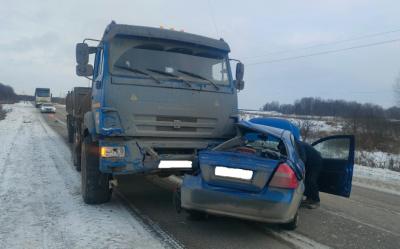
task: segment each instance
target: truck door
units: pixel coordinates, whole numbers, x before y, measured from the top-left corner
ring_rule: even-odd
[[[323,164],[319,179],[318,180],[320,191],[349,198],[351,190],[354,162],[355,143],[353,135],[337,135],[335,136],[325,137],[311,144],[316,150],[320,152],[323,160]]]

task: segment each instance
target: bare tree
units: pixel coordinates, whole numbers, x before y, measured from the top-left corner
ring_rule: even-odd
[[[396,78],[395,83],[393,87],[394,91],[395,99],[397,106],[399,106],[400,108],[400,74],[397,79]]]
[[[297,126],[299,127],[302,137],[303,140],[306,141],[310,140],[310,139],[315,137],[319,132],[319,127],[318,123],[312,120],[307,119],[303,119],[301,120],[299,119],[294,121]]]

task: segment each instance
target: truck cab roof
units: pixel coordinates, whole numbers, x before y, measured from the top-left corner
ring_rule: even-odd
[[[215,49],[224,52],[230,52],[229,46],[222,38],[220,40],[198,35],[194,34],[186,33],[182,31],[177,31],[159,28],[158,28],[130,25],[120,24],[116,24],[113,20],[107,27],[105,31],[103,36],[102,41],[109,41],[118,36],[134,37],[139,38],[144,38],[148,39],[150,38],[158,40],[166,40],[185,43],[197,46],[205,47]]]

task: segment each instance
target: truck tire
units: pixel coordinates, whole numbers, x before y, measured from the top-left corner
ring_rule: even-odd
[[[68,137],[68,141],[69,143],[73,143],[74,139],[74,127],[73,127],[70,115],[68,115],[67,118],[67,125]]]
[[[98,144],[92,140],[90,135],[85,137],[82,146],[82,163],[81,161],[82,169],[81,176],[82,196],[85,203],[90,204],[99,204],[108,202],[111,198],[112,193],[112,189],[110,188],[109,181],[111,179],[111,175],[102,173],[99,169],[99,157]]]
[[[74,134],[73,144],[72,153],[73,159],[73,163],[75,167],[78,172],[81,171],[81,149],[82,145],[80,137],[79,138],[80,134],[78,131],[75,131]]]

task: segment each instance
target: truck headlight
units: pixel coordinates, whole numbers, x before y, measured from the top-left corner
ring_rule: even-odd
[[[106,158],[120,158],[125,157],[125,147],[121,146],[101,146],[100,149],[100,153],[101,157]]]

